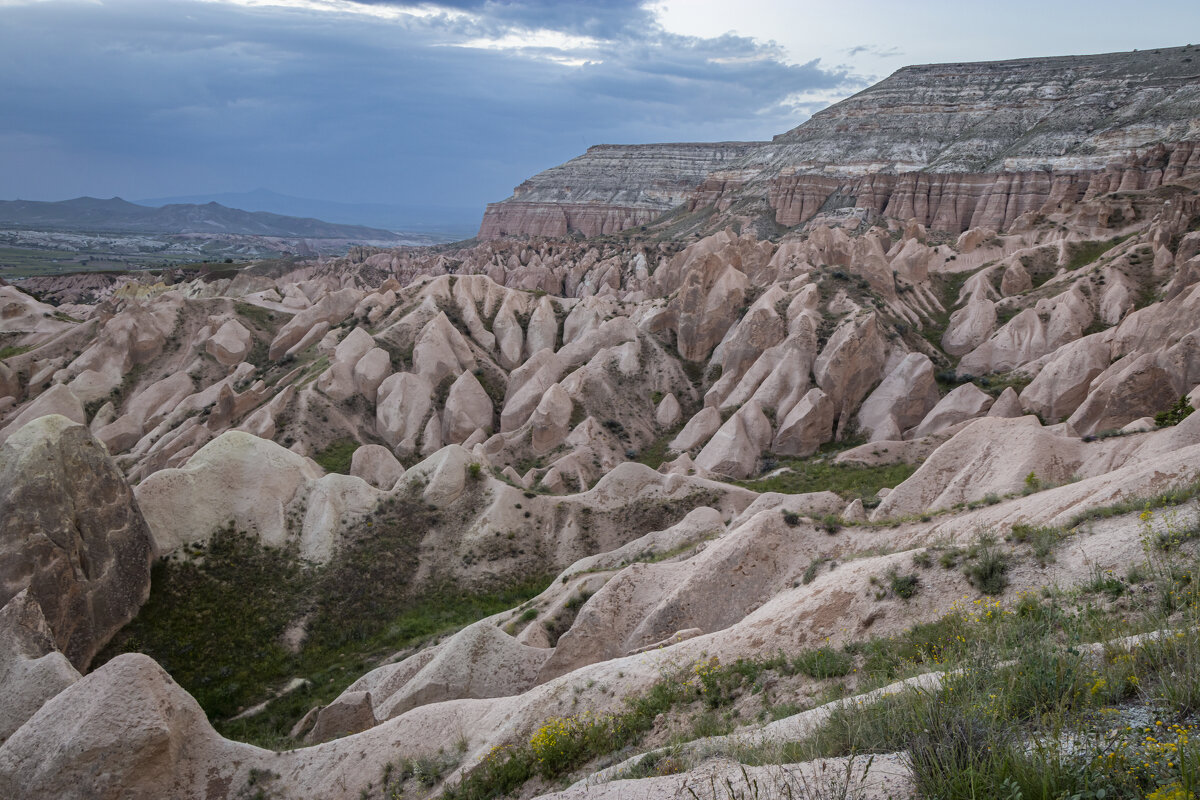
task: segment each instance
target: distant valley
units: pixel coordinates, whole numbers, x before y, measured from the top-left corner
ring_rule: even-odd
[[[151,268],[196,261],[242,261],[283,256],[344,255],[352,245],[399,246],[424,246],[453,240],[452,234],[400,233],[380,228],[327,222],[309,217],[295,217],[261,211],[246,211],[212,202],[203,204],[177,203],[154,207],[136,204],[118,198],[102,199],[83,197],[59,202],[25,201],[0,201],[0,277],[11,278],[85,270]]]

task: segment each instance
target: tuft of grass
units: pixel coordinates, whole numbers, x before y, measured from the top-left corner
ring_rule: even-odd
[[[1007,572],[1009,568],[1009,559],[997,546],[993,538],[985,535],[968,550],[962,571],[971,585],[983,594],[994,595],[1001,594],[1008,585]]]
[[[823,647],[801,653],[792,660],[792,666],[795,671],[819,680],[844,676],[850,674],[854,666],[854,659],[845,652],[834,650],[828,647]]]
[[[1066,537],[1067,532],[1060,528],[1041,526],[1031,526],[1023,523],[1019,523],[1012,526],[1010,537],[1012,541],[1029,545],[1039,565],[1043,566],[1054,561],[1054,549],[1061,540]]]

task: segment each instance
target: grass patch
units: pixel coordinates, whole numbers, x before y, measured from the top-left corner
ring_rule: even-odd
[[[0,360],[11,358],[20,355],[33,349],[33,345],[11,346],[0,347]]]
[[[732,753],[745,764],[792,763],[821,758],[908,751],[921,796],[943,798],[1183,798],[1190,794],[1153,794],[1165,787],[1183,787],[1187,793],[1200,784],[1200,751],[1191,740],[1200,736],[1195,717],[1200,699],[1200,561],[1185,566],[1160,560],[1146,565],[1144,602],[1107,611],[1093,604],[1088,584],[1070,592],[1021,595],[1010,607],[989,599],[960,604],[944,617],[891,637],[807,651],[789,659],[784,654],[723,664],[713,657],[667,675],[643,695],[627,698],[624,709],[612,715],[583,714],[548,720],[528,739],[498,749],[444,794],[451,798],[488,798],[516,794],[529,778],[558,781],[576,777],[613,756],[627,753],[645,738],[658,714],[698,707],[687,735],[634,767],[637,775],[665,774],[654,769],[659,760],[669,760],[671,773],[688,768],[675,748],[682,740],[729,730],[730,716],[723,712],[744,693],[756,691],[767,673],[828,679],[852,676],[856,691],[865,691],[920,672],[949,670],[938,687],[898,692],[873,703],[848,703],[834,710],[826,722],[805,740],[748,748],[736,745]],[[1082,643],[1113,641],[1132,632],[1161,629],[1166,623],[1170,613],[1177,632],[1132,648],[1083,647]],[[791,705],[767,712],[773,718],[803,710]]]
[[[273,330],[275,327],[276,313],[266,308],[249,303],[238,301],[233,303],[235,313],[249,321],[257,327],[266,330]]]
[[[1131,237],[1130,235],[1120,236],[1104,241],[1093,241],[1076,243],[1072,248],[1070,257],[1066,265],[1067,271],[1073,271],[1085,266],[1094,262],[1114,247]]]
[[[252,536],[229,529],[216,533],[205,547],[192,547],[193,554],[203,558],[155,564],[150,597],[135,619],[118,634],[97,660],[97,665],[122,652],[142,652],[156,659],[198,702],[224,735],[270,747],[289,746],[288,731],[311,706],[329,702],[382,657],[517,605],[539,593],[551,580],[546,576],[472,593],[447,581],[414,588],[408,581],[415,571],[420,542],[437,517],[420,502],[395,501],[358,528],[328,564],[304,567],[290,551],[264,547]],[[295,676],[308,679],[311,685],[271,702],[265,711],[243,720],[227,721],[243,709],[268,699]],[[307,635],[294,652],[283,645],[283,633],[300,621],[306,621]]]
[[[812,460],[790,460],[779,463],[792,471],[761,479],[736,482],[736,484],[759,492],[776,492],[794,494],[830,490],[849,500],[856,498],[866,501],[874,499],[880,488],[893,488],[911,476],[917,469],[915,465],[897,464],[877,466],[863,466]]]
[[[1169,490],[1151,496],[1135,496],[1104,507],[1090,509],[1075,516],[1066,527],[1072,529],[1088,522],[1099,519],[1106,519],[1134,512],[1147,512],[1157,509],[1181,505],[1200,495],[1200,474],[1199,474]]]
[[[1054,561],[1054,549],[1060,541],[1068,535],[1063,529],[1054,527],[1034,526],[1019,523],[1012,526],[1010,540],[1016,542],[1029,545],[1039,565],[1043,566]]]
[[[360,445],[355,439],[343,438],[332,442],[313,456],[313,460],[318,464],[328,473],[349,474],[353,454]]]
[[[656,471],[667,459],[669,450],[668,445],[678,434],[683,426],[676,426],[658,437],[640,451],[636,460]]]

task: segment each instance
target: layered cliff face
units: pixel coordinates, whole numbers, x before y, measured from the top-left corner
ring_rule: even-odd
[[[584,155],[534,176],[516,188],[511,199],[488,205],[480,230],[480,238],[489,239],[508,234],[560,236],[578,232],[586,236],[610,233],[646,223],[685,201],[710,173],[762,146],[763,143],[726,142],[635,145],[631,146],[602,145],[589,148]]]
[[[914,219],[932,229],[958,233],[971,228],[1008,229],[1021,215],[1032,212],[1045,214],[1064,209],[1081,200],[1115,191],[1150,190],[1200,170],[1200,144],[1192,140],[1173,144],[1157,145],[1138,155],[1116,161],[1104,170],[1031,170],[985,173],[918,171],[899,173],[874,173],[852,177],[815,174],[781,175],[770,180],[766,193],[778,223],[789,227],[805,222],[820,212],[845,207],[866,208],[884,216],[905,220]]]
[[[658,145],[645,148],[593,148],[584,156],[535,176],[504,202],[489,206],[480,234],[484,239],[506,234],[608,233],[646,223],[686,199],[690,208],[712,205],[723,212],[740,199],[766,199],[778,224],[794,227],[822,211],[853,206],[955,233],[981,225],[1002,231],[1027,211],[1049,213],[1086,197],[1110,191],[1154,188],[1200,168],[1200,46],[1142,52],[907,67],[767,143],[734,146]],[[673,148],[685,148],[690,158],[672,157]]]

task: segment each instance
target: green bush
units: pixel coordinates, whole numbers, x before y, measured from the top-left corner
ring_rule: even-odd
[[[1154,417],[1156,425],[1161,428],[1176,425],[1189,416],[1195,409],[1191,405],[1186,395],[1181,397],[1178,401],[1168,409],[1158,413]]]
[[[910,574],[904,575],[900,574],[895,570],[891,570],[888,576],[889,582],[889,587],[894,594],[899,597],[906,600],[911,598],[917,594],[919,590],[919,577],[915,574]]]

